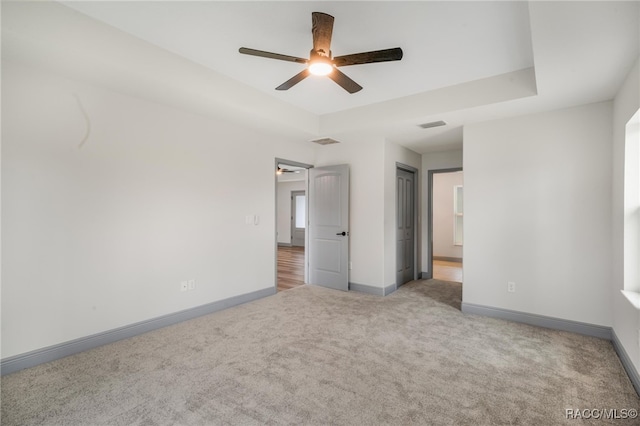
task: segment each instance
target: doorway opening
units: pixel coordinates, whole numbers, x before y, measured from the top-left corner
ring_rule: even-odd
[[[430,278],[446,281],[463,283],[463,198],[464,188],[462,167],[453,169],[431,170],[428,177],[429,193],[429,243],[428,247],[429,253],[428,257]]]
[[[306,267],[307,263],[307,254],[305,249],[307,244],[307,234],[306,230],[308,222],[307,211],[308,202],[306,196],[308,182],[307,172],[311,165],[277,158],[275,164],[276,189],[276,291],[284,291],[305,284],[307,275]]]

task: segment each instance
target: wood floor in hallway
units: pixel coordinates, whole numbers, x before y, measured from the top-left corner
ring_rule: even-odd
[[[455,262],[433,259],[433,278],[445,281],[456,282],[462,283],[462,262]]]
[[[277,265],[278,271],[277,276],[278,282],[277,287],[277,291],[281,291],[293,288],[304,284],[304,256],[305,252],[304,247],[288,247],[282,246],[278,248],[278,260]],[[456,282],[462,282],[462,263],[439,260],[433,260],[433,278],[445,281]]]
[[[277,291],[281,291],[296,287],[304,284],[304,247],[284,247],[278,247],[277,276]]]

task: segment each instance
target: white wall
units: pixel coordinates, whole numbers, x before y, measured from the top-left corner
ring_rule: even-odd
[[[339,164],[350,164],[350,258],[352,265],[349,281],[353,283],[382,288],[395,284],[395,183],[396,161],[420,170],[421,155],[374,135],[342,136],[338,138],[342,143],[320,147],[317,151],[316,166]]]
[[[350,259],[353,265],[349,278],[349,282],[376,287],[384,287],[384,235],[383,231],[384,221],[384,174],[382,170],[384,166],[384,141],[373,137],[347,139],[340,137],[342,143],[318,147],[316,166],[350,164],[350,230],[349,245]]]
[[[430,170],[438,170],[462,168],[463,164],[463,150],[450,151],[428,153],[422,154],[422,178],[421,205],[422,207],[421,220],[423,224],[421,231],[421,247],[422,269],[423,273],[428,273],[429,260],[431,256],[429,244],[430,239],[428,225],[428,211],[429,189],[428,175]]]
[[[297,181],[278,181],[277,188],[277,231],[278,235],[277,240],[278,243],[291,244],[291,191],[306,191],[306,180],[299,180]]]
[[[464,131],[465,217],[464,273],[463,302],[495,307],[606,326],[612,324],[611,295],[608,283],[611,276],[611,243],[610,222],[612,103],[605,102],[561,110],[470,125]],[[507,281],[516,282],[516,293],[507,293]]]
[[[462,246],[454,245],[454,186],[463,186],[463,171],[447,173],[435,173],[433,181],[433,246],[434,256],[457,258],[462,258]]]
[[[418,186],[418,197],[416,200],[418,207],[418,212],[416,216],[418,220],[416,232],[418,236],[420,235],[421,223],[420,216],[421,218],[420,198],[422,191],[420,183],[421,155],[408,149],[393,143],[385,141],[384,170],[384,256],[385,261],[384,272],[384,283],[385,287],[396,283],[396,193],[397,189],[396,182],[396,177],[397,163],[412,167],[418,170],[416,177],[416,182]],[[419,274],[421,270],[421,257],[419,239],[418,237],[416,254],[417,258],[416,265],[416,273]]]
[[[313,164],[314,147],[287,142],[239,126],[105,90],[12,62],[3,57],[2,70],[2,354],[3,358],[238,295],[275,286],[275,199],[274,158],[290,158]],[[197,287],[195,291],[179,292],[180,281],[194,278]],[[245,224],[245,215],[259,215],[258,226]],[[87,115],[87,122],[74,95],[78,96]],[[246,173],[237,174],[236,165],[241,162]]]
[[[626,267],[637,265],[638,253],[629,252],[629,245],[625,254],[625,220],[628,213],[625,209],[625,125],[640,107],[640,58],[627,77],[614,100],[613,107],[613,181],[611,198],[612,202],[612,257],[613,264],[611,294],[613,301],[613,330],[638,371],[640,371],[640,349],[638,345],[638,329],[640,329],[640,314],[619,291],[624,290],[625,272]],[[636,262],[629,265],[627,259],[635,256]]]

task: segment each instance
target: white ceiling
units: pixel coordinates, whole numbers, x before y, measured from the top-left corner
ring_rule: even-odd
[[[640,53],[640,2],[527,2],[523,1],[467,2],[385,2],[265,1],[255,2],[183,1],[97,2],[64,2],[71,8],[96,20],[86,19],[57,4],[3,8],[3,53],[23,55],[28,48],[40,55],[59,43],[57,55],[76,53],[67,59],[77,69],[87,66],[88,59],[113,64],[110,76],[104,69],[91,75],[117,89],[203,111],[224,111],[226,118],[249,119],[275,132],[289,127],[309,138],[328,136],[344,141],[356,133],[372,133],[420,152],[461,148],[462,126],[466,123],[611,99]],[[300,71],[302,65],[238,54],[238,47],[247,47],[306,58],[311,48],[311,14],[315,10],[335,16],[332,48],[334,56],[401,46],[405,54],[402,61],[345,67],[341,70],[365,88],[351,95],[327,78],[311,77],[286,92],[273,89]],[[145,74],[167,89],[164,94],[156,93],[150,80],[136,86],[120,77],[126,72],[131,76]],[[424,130],[416,126],[422,122],[445,120],[448,126]],[[189,93],[198,93],[198,99],[187,99]]]
[[[530,67],[533,63],[527,2],[464,3],[414,2],[286,2],[73,2],[64,4],[170,51],[238,80],[273,96],[316,114],[324,114],[383,101]],[[335,56],[401,46],[404,52],[403,61],[346,67],[341,70],[365,87],[360,93],[349,94],[326,77],[309,78],[287,92],[273,89],[303,69],[304,65],[238,54],[240,46],[306,58],[312,46],[311,15],[315,10],[335,16],[332,51]]]

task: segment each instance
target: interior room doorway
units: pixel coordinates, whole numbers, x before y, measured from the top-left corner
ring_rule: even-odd
[[[307,171],[310,165],[288,160],[276,159],[275,169],[276,183],[276,285],[277,291],[284,291],[304,284],[306,273],[305,267],[306,263],[305,250],[306,246],[307,208],[306,194],[307,190]]]
[[[463,283],[463,211],[463,196],[464,192],[463,177],[463,172],[461,168],[429,171],[429,245],[429,270],[433,279]]]

